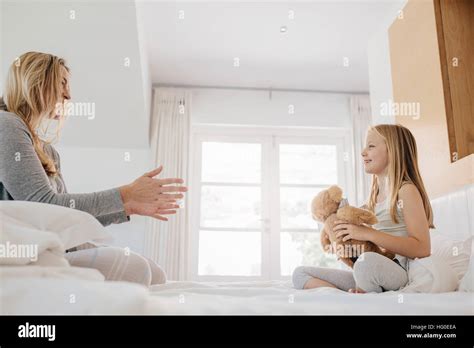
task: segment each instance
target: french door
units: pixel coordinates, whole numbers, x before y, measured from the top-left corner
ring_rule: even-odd
[[[194,132],[193,136],[190,207],[191,211],[191,252],[190,275],[192,279],[202,280],[282,279],[291,275],[294,268],[302,264],[328,266],[336,266],[336,260],[331,256],[323,253],[319,244],[320,226],[311,217],[310,206],[312,198],[321,190],[338,183],[350,197],[352,188],[347,188],[347,173],[350,167],[349,142],[346,132],[338,130],[282,130],[241,128],[203,127]]]

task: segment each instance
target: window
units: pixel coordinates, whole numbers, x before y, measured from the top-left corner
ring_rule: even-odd
[[[321,190],[337,183],[350,195],[351,191],[344,189],[349,166],[348,139],[344,131],[308,131],[212,127],[198,127],[193,133],[193,160],[191,194],[192,237],[191,278],[201,280],[280,279],[290,276],[295,267],[304,264],[338,267],[335,258],[322,252],[320,245],[320,230],[317,222],[312,219],[310,210],[311,200]]]
[[[289,276],[298,265],[316,265],[337,267],[334,259],[320,251],[320,231],[310,212],[312,198],[322,190],[333,184],[338,184],[337,144],[300,144],[301,139],[295,139],[279,140],[279,166],[280,178],[279,182],[280,190],[280,255],[281,275]]]
[[[256,142],[232,141],[202,141],[197,145],[201,147],[200,217],[199,230],[198,275],[241,276],[261,276],[261,260],[262,190],[262,175],[261,171],[262,145]]]

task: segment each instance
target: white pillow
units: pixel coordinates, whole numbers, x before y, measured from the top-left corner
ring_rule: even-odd
[[[110,234],[91,214],[71,208],[42,203],[21,201],[0,201],[0,216],[4,214],[20,222],[24,225],[32,228],[57,234],[65,249],[71,248],[92,240],[100,242],[111,238]]]
[[[457,289],[459,281],[455,271],[441,258],[436,255],[431,255],[431,256],[419,259],[409,260],[408,263],[408,276],[409,280],[407,285],[403,289],[399,289],[403,292],[434,293],[452,292]]]
[[[445,235],[432,231],[431,234],[431,254],[436,256],[441,259],[454,270],[459,282],[461,280],[468,270],[471,254],[472,236],[463,241],[451,239]]]
[[[474,292],[474,244],[474,240],[473,240],[471,248],[471,255],[468,270],[462,279],[460,284],[459,287],[459,291],[470,292]]]

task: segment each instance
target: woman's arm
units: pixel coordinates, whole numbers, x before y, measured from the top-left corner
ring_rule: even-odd
[[[167,221],[166,215],[173,215],[179,207],[175,202],[185,196],[181,192],[187,192],[187,186],[173,186],[173,184],[183,184],[183,180],[179,178],[171,178],[159,179],[155,178],[164,170],[161,166],[141,176],[130,184],[99,192],[80,194],[58,193],[52,188],[49,180],[34,149],[32,139],[27,127],[20,118],[12,114],[5,113],[0,116],[0,182],[14,200],[41,202],[69,207],[90,213],[102,222],[107,224],[111,221],[120,222],[126,221],[130,215],[141,215]]]
[[[401,203],[401,209],[407,228],[408,236],[404,237],[394,236],[366,226],[359,226],[345,223],[342,221],[337,221],[334,230],[337,236],[343,236],[343,241],[350,239],[363,240],[370,241],[377,245],[394,253],[411,258],[420,258],[429,256],[431,249],[429,231],[429,226],[424,209],[422,200],[419,192],[415,185],[411,184],[407,184],[402,186],[399,192],[399,199]]]
[[[98,216],[96,216],[96,218],[103,226],[107,226],[113,224],[118,224],[130,221],[130,217],[124,212],[126,211],[121,211],[121,212],[109,214]]]
[[[77,194],[57,193],[51,188],[49,180],[34,149],[31,137],[25,124],[16,116],[5,114],[0,118],[0,180],[5,188],[14,200],[40,202],[75,208],[89,213],[96,217],[98,216],[123,212],[124,205],[118,188],[98,192],[83,194]]]

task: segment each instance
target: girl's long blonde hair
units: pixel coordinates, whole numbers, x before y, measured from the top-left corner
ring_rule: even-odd
[[[36,130],[40,125],[43,119],[49,118],[55,111],[58,101],[63,99],[63,90],[61,72],[62,67],[69,71],[64,59],[58,57],[50,54],[37,52],[28,52],[15,59],[10,67],[7,76],[3,98],[0,98],[0,108],[7,111],[15,114],[21,118],[28,128],[31,134],[34,148],[48,176],[52,176],[57,175],[57,168],[52,158],[44,151],[42,141],[37,134]]]
[[[393,222],[398,223],[396,212],[398,201],[398,193],[402,185],[407,182],[415,185],[420,193],[422,198],[425,212],[430,228],[434,228],[433,221],[433,214],[430,202],[423,183],[419,170],[417,148],[415,139],[411,132],[407,128],[400,125],[384,124],[370,127],[370,130],[374,131],[384,139],[387,147],[388,155],[388,180],[390,196],[390,214]],[[379,190],[379,185],[377,175],[372,175],[372,186],[368,205],[370,210],[374,211]]]

